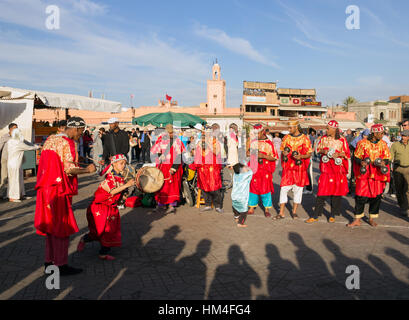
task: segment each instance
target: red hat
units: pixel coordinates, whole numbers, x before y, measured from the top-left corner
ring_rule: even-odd
[[[112,164],[119,161],[123,160],[127,161],[126,157],[124,155],[120,154],[113,156],[111,160],[111,164]]]
[[[256,132],[260,132],[263,128],[264,127],[260,124],[257,124],[253,126],[254,131]]]
[[[384,128],[382,124],[376,124],[371,127],[371,132],[374,133],[383,132],[384,130]]]
[[[337,129],[339,128],[339,123],[337,121],[333,120],[329,122],[328,125],[328,126],[332,128]]]

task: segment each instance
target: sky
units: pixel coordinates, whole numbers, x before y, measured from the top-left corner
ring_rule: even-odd
[[[222,69],[221,74],[227,83],[227,107],[239,107],[242,101],[243,81],[278,81],[278,88],[316,88],[319,101],[329,106],[339,104],[349,95],[361,101],[380,99],[387,100],[389,96],[409,94],[409,0],[259,0],[250,1],[236,0],[178,1],[102,0],[0,0],[0,86],[85,95],[92,89],[94,96],[120,102],[128,108],[133,94],[132,106],[154,106],[168,94],[182,106],[196,106],[206,101],[206,81],[211,78],[211,68],[216,58]],[[359,29],[347,29],[346,20],[355,22],[346,8],[354,4],[359,10]],[[54,11],[46,11],[50,5],[57,6],[59,14],[59,29],[48,29]]]

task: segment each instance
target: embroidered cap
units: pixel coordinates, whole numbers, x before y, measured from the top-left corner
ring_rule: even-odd
[[[68,120],[67,121],[67,128],[84,128],[86,127],[86,123],[85,122],[82,118],[78,117],[73,117]]]
[[[339,123],[337,121],[333,120],[329,122],[328,125],[328,126],[332,128],[337,129],[339,128]]]
[[[294,127],[299,125],[299,121],[297,120],[293,121],[289,121],[289,125],[290,127]]]
[[[124,155],[120,154],[113,156],[111,160],[111,164],[112,164],[119,161],[123,160],[127,161],[126,157]]]
[[[253,126],[254,131],[258,133],[258,132],[262,131],[263,127],[261,124],[257,124]]]
[[[376,124],[371,127],[371,132],[374,133],[384,132],[384,128],[382,124]]]

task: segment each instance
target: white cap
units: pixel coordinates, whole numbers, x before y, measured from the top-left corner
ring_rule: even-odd
[[[119,122],[118,118],[111,118],[108,120],[108,124],[113,124]]]
[[[203,128],[202,124],[198,123],[193,127],[196,129],[202,131],[203,129]]]

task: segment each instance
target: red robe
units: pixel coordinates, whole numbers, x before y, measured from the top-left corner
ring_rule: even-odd
[[[103,186],[108,186],[109,191],[119,187],[125,183],[123,177],[118,176],[111,172],[106,177],[104,181],[99,186],[94,196],[94,200],[87,210],[87,217],[89,229],[90,230],[89,235],[92,240],[100,241],[101,244],[106,247],[121,247],[121,234],[120,215],[117,206],[117,202],[121,196],[121,192],[115,195],[112,195],[103,188]]]
[[[386,183],[390,181],[390,170],[386,175],[382,174],[379,168],[371,164],[372,165],[367,166],[367,173],[363,175],[360,172],[361,165],[354,161],[354,172],[356,179],[356,188],[355,192],[357,196],[372,198],[374,198],[383,193]],[[355,158],[363,160],[368,157],[373,161],[378,158],[391,160],[391,155],[388,147],[385,141],[381,140],[377,143],[374,143],[366,139],[362,139],[357,145],[355,152]]]
[[[318,183],[318,192],[317,196],[343,196],[347,195],[349,191],[347,173],[348,175],[349,164],[348,160],[351,156],[348,144],[345,138],[341,137],[338,141],[328,136],[323,136],[320,140],[317,149],[319,153],[322,150],[327,150],[334,149],[338,153],[345,152],[347,158],[343,158],[343,163],[339,166],[335,164],[335,160],[331,159],[327,164],[321,161],[320,166],[321,174]]]
[[[206,192],[216,191],[221,189],[222,187],[221,173],[222,169],[220,154],[217,149],[218,144],[214,138],[213,146],[213,150],[207,149],[204,152],[200,143],[199,143],[195,151],[195,158],[194,163],[188,167],[192,170],[197,171],[197,184],[198,188]]]
[[[74,141],[65,136],[54,136],[48,138],[43,147],[39,164],[37,179],[37,183],[35,187],[37,191],[37,196],[34,225],[37,230],[37,233],[44,236],[48,234],[61,238],[65,238],[79,231],[72,208],[72,197],[78,194],[78,181],[76,176],[68,176],[64,170],[69,168],[76,167],[74,163],[78,161],[78,155],[76,150],[76,146]]]
[[[250,185],[250,192],[258,195],[262,195],[270,193],[274,193],[273,176],[276,166],[276,161],[270,161],[262,158],[262,163],[258,163],[258,154],[252,154],[249,166],[254,173]],[[271,156],[277,159],[278,155],[274,145],[270,140],[266,139],[267,140],[254,140],[251,144],[250,148],[266,155]]]
[[[156,159],[157,167],[162,171],[165,180],[162,189],[156,193],[155,198],[156,201],[161,204],[169,204],[180,201],[180,193],[183,171],[181,156],[184,151],[185,153],[185,148],[180,139],[174,138],[173,144],[170,148],[170,152],[167,151],[168,145],[170,144],[170,140],[168,140],[162,135],[158,137],[156,144],[151,149],[151,154],[161,154],[165,156],[165,160]],[[170,170],[175,163],[180,164],[176,172],[172,175],[170,174]]]
[[[302,165],[299,166],[295,164],[295,161],[290,154],[294,151],[298,151],[300,155],[304,155],[312,153],[312,149],[310,140],[306,135],[302,134],[296,137],[288,135],[283,138],[281,146],[281,151],[283,152],[287,145],[291,151],[288,157],[288,162],[284,162],[283,159],[284,155],[282,154],[282,167],[283,169],[282,174],[281,187],[288,186],[296,185],[300,187],[304,187],[310,184],[308,177],[308,168],[310,163],[310,159],[302,159]]]

